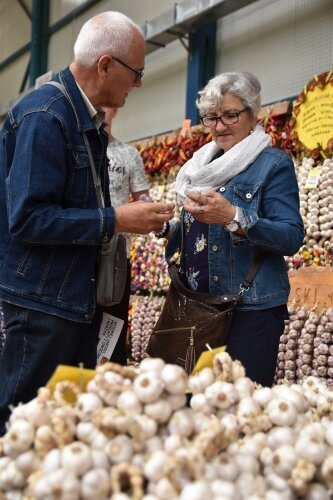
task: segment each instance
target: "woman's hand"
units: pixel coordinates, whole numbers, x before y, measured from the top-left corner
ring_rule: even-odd
[[[209,224],[224,224],[234,219],[236,212],[236,208],[220,194],[211,189],[204,192],[186,192],[186,198],[183,204],[185,210],[193,215],[196,220]]]

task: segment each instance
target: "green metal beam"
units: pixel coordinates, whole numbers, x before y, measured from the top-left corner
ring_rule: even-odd
[[[36,78],[46,72],[47,66],[48,43],[49,41],[48,29],[49,17],[49,0],[33,0],[31,34],[31,59],[29,75],[30,77],[30,86],[33,86]]]
[[[30,51],[31,43],[29,42],[7,57],[7,58],[0,62],[0,72],[14,62],[23,55]]]

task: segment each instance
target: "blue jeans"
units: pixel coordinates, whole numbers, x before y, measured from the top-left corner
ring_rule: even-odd
[[[98,336],[102,311],[98,309],[91,325],[72,321],[45,313],[3,302],[2,304],[6,334],[5,342],[0,360],[0,436],[6,431],[5,424],[10,414],[9,406],[27,402],[36,397],[37,389],[46,384],[59,364],[77,366],[82,362],[84,367],[94,369],[96,365],[96,359]]]

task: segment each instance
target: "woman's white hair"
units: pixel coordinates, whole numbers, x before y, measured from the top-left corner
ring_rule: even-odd
[[[214,111],[221,107],[225,93],[229,92],[240,99],[243,103],[250,111],[253,117],[256,117],[260,110],[261,106],[261,99],[260,95],[261,89],[261,85],[256,76],[248,72],[226,72],[213,77],[202,90],[198,92],[198,98],[196,102],[197,107],[201,116],[205,115],[207,112]]]
[[[126,55],[132,41],[135,30],[142,34],[140,26],[127,16],[119,12],[113,11],[107,11],[99,14],[88,20],[81,28],[74,46],[74,53],[75,61],[86,67],[90,67],[104,54],[116,55],[120,57]]]

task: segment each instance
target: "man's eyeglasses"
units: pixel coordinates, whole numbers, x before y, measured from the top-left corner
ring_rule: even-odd
[[[114,60],[128,69],[135,73],[136,77],[135,75],[134,83],[136,83],[140,81],[143,78],[144,72],[143,70],[136,70],[130,66],[125,63],[121,60],[113,56],[112,57],[113,61]]]
[[[224,114],[220,116],[202,116],[200,119],[203,125],[208,128],[212,128],[217,126],[218,121],[220,121],[225,125],[232,125],[238,123],[240,114],[248,110],[247,106],[244,109],[238,112],[229,112]]]

